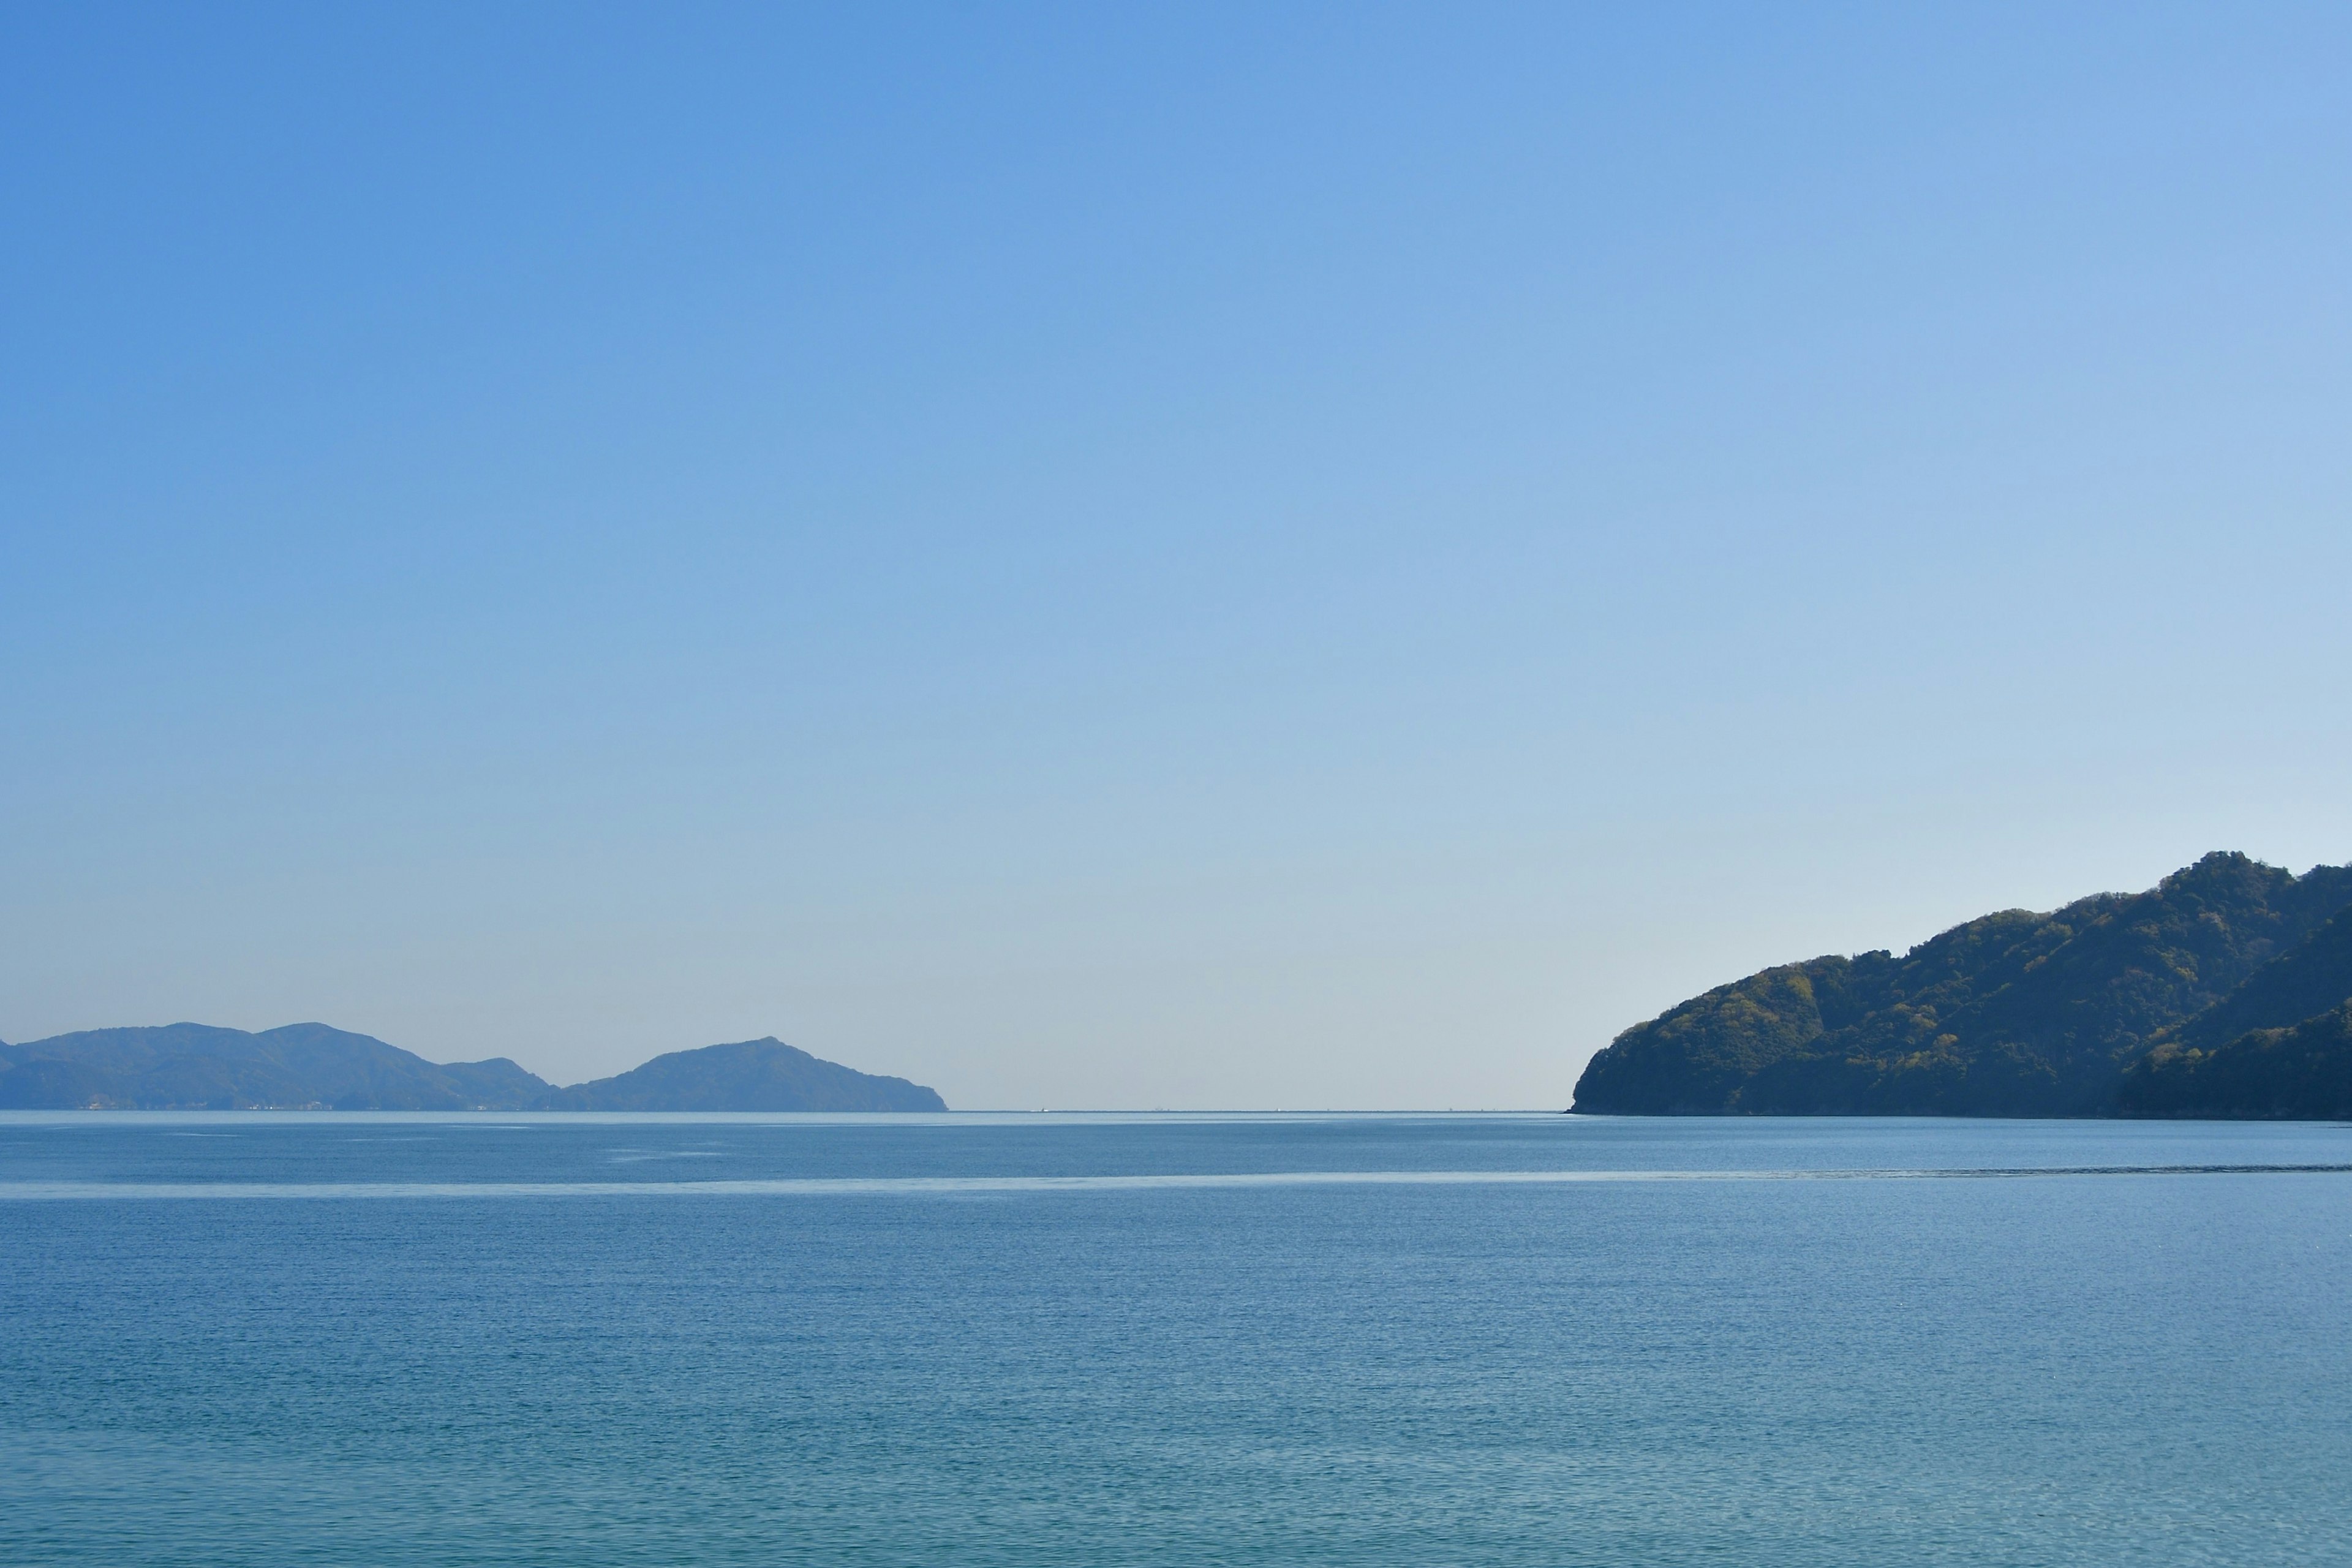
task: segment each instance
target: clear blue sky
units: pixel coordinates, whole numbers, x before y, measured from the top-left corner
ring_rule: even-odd
[[[0,1037],[187,1018],[253,1027],[317,1017],[446,1059],[502,1054],[566,1081],[678,1047],[770,1033],[977,1106],[1556,1106],[1612,1033],[1701,987],[1775,961],[1915,941],[1983,910],[2143,885],[2215,847],[2294,866],[2352,858],[2352,18],[2344,7],[1648,6],[520,7],[13,5],[0,28]]]

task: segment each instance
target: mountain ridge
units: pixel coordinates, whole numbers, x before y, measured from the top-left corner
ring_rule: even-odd
[[[772,1037],[667,1054],[616,1077],[561,1089],[506,1058],[440,1065],[376,1038],[312,1022],[254,1033],[189,1023],[81,1031],[16,1045],[0,1044],[0,1109],[290,1109],[401,1110],[625,1109],[656,1110],[946,1110],[937,1092],[902,1079],[872,1076],[810,1055]],[[619,1105],[608,1085],[633,1083]]]

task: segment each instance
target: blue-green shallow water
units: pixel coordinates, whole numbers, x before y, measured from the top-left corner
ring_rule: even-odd
[[[1829,1564],[2352,1563],[2352,1130],[2333,1126],[1588,1120],[1552,1117],[711,1119],[16,1115],[0,1119],[0,1562],[33,1563]]]

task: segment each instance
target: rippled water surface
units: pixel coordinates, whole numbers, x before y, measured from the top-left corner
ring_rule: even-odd
[[[13,1563],[1407,1564],[2344,1563],[2352,1560],[2352,1137],[2345,1127],[1428,1117],[584,1118],[0,1115],[0,1561]]]

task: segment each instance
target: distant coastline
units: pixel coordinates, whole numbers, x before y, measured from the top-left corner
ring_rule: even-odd
[[[1575,1111],[1650,1115],[1925,1115],[2322,1120],[2352,1119],[2352,866],[2319,866],[2300,878],[2238,854],[2213,853],[2141,894],[2095,894],[2049,914],[2003,910],[1948,930],[1899,957],[1883,951],[1779,965],[1707,992],[1620,1035],[1588,1065],[1574,1091]]]
[[[619,1075],[560,1089],[504,1058],[439,1065],[374,1037],[310,1022],[257,1033],[182,1022],[168,1026],[84,1031],[19,1045],[0,1044],[0,1110],[634,1110],[640,1111],[939,1111],[948,1109],[937,1091],[900,1078],[866,1074],[768,1037],[667,1053]]]

